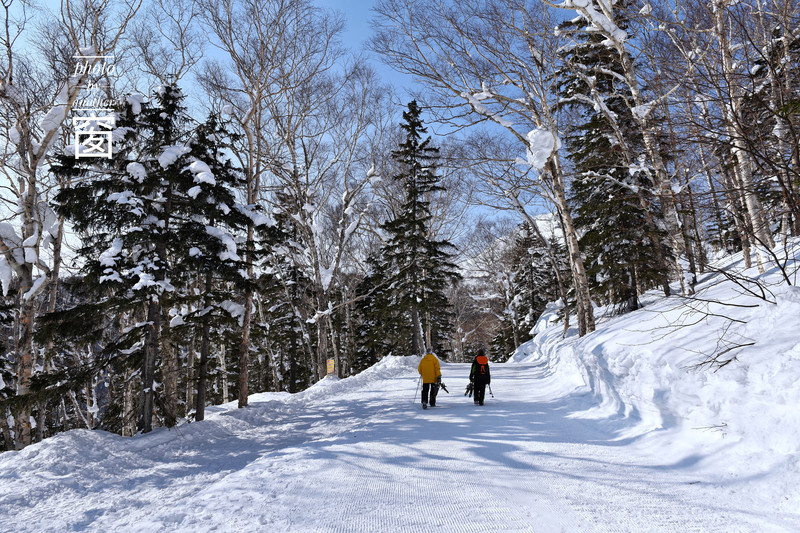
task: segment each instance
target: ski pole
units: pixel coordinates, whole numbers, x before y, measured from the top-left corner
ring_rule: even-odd
[[[489,384],[488,387],[491,397],[494,398],[491,387]]]
[[[416,403],[416,396],[417,392],[419,389],[420,382],[421,380],[421,375],[418,379],[417,389],[416,387],[415,392],[414,398],[412,402],[412,403]]]

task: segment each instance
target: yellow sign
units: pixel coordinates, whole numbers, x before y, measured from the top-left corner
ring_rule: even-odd
[[[332,358],[327,360],[327,374],[330,375],[334,373],[335,371],[335,360]]]

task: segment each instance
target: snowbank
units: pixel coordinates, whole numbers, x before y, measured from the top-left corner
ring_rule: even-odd
[[[655,292],[647,293],[642,309],[620,316],[603,316],[603,309],[597,309],[597,331],[580,339],[573,330],[563,337],[563,323],[554,321],[555,307],[549,307],[536,325],[537,336],[514,354],[509,363],[538,362],[548,366],[561,382],[578,380],[595,401],[584,411],[570,413],[572,418],[629,420],[618,439],[642,438],[641,446],[660,447],[664,454],[684,455],[692,447],[702,459],[698,464],[730,476],[753,480],[759,477],[758,488],[767,500],[797,501],[800,497],[796,482],[800,469],[800,334],[800,287],[788,285],[777,267],[760,276],[755,268],[745,271],[741,255],[717,261],[700,279],[695,296],[686,298]],[[800,241],[791,242],[787,271],[796,285]],[[708,363],[717,355],[717,365]]]
[[[383,380],[396,378],[407,375],[417,378],[417,367],[421,358],[417,356],[386,356],[379,362],[359,374],[342,379],[335,376],[327,376],[305,391],[298,393],[298,396],[306,400],[315,400],[325,397],[337,397],[349,393],[359,393],[372,383]]]

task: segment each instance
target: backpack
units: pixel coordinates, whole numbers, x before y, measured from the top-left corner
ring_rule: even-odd
[[[478,364],[476,371],[476,378],[480,377],[481,381],[485,381],[489,372],[488,369],[488,358],[485,356],[478,356],[476,360]]]

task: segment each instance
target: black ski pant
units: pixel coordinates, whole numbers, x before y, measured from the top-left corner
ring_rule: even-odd
[[[432,407],[436,405],[436,398],[438,394],[439,388],[439,384],[435,383],[423,383],[422,388],[422,403],[425,404],[429,403]],[[430,402],[427,401],[430,399]]]
[[[483,405],[485,396],[485,392],[487,384],[485,383],[480,383],[476,382],[474,385],[474,400],[477,404]]]

